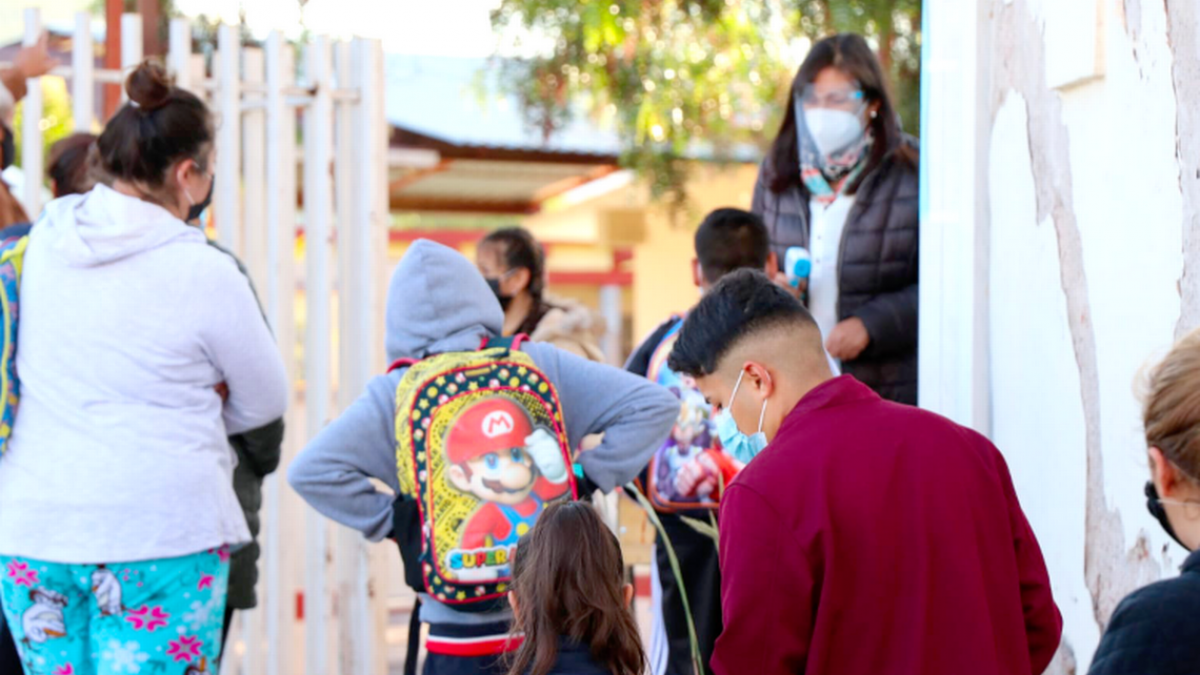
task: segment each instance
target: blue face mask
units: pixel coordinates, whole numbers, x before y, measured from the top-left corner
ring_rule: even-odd
[[[740,374],[727,406],[717,415],[716,424],[716,429],[723,451],[744,464],[748,463],[767,446],[768,442],[762,429],[766,408],[766,402],[764,400],[757,433],[748,436],[740,430],[732,415],[731,410],[745,372],[744,369]]]

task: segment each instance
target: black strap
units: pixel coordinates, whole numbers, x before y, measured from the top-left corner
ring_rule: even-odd
[[[410,619],[407,648],[404,669],[404,675],[417,675],[417,669],[420,646],[420,627],[421,623],[419,618],[421,602],[419,597],[415,600]]]

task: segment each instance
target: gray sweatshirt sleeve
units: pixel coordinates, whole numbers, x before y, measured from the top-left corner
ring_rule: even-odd
[[[228,387],[229,395],[223,406],[223,414],[227,435],[233,435],[262,427],[284,416],[288,402],[290,387],[282,356],[266,323],[248,279],[239,272],[234,261],[214,250],[207,269],[205,294],[215,300],[198,307],[196,312],[206,350]]]
[[[392,505],[396,497],[379,491],[370,479],[379,479],[399,494],[394,427],[394,393],[401,373],[372,379],[367,389],[345,412],[321,431],[289,466],[288,479],[293,488],[309,505],[328,518],[362,532],[370,540],[379,541],[391,532]]]
[[[532,343],[522,347],[556,387],[560,401],[571,447],[576,448],[585,435],[604,433],[603,441],[597,448],[580,453],[579,461],[590,480],[605,492],[634,479],[648,463],[653,453],[665,440],[679,414],[679,400],[667,390],[643,378],[607,365],[589,361],[546,344]]]

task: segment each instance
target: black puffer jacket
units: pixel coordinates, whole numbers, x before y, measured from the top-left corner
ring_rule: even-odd
[[[861,319],[870,336],[870,344],[856,360],[842,363],[843,369],[889,400],[916,405],[917,395],[918,257],[918,164],[894,150],[862,181],[847,220],[839,250],[838,277],[839,292],[837,316],[839,321],[854,317]],[[778,193],[771,192],[766,162],[760,169],[751,209],[763,218],[771,237],[772,247],[782,266],[787,248],[794,246],[809,248],[810,226],[809,194],[801,183]],[[917,140],[906,136],[903,143],[914,158],[917,151]]]
[[[1088,675],[1196,675],[1200,670],[1200,552],[1194,552],[1185,562],[1178,578],[1158,582],[1136,591],[1123,600],[1114,613],[1100,643]]]

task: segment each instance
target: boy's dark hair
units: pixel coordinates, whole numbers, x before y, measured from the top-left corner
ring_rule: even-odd
[[[527,229],[515,226],[498,229],[490,233],[481,240],[479,246],[496,246],[499,254],[505,265],[510,270],[524,268],[530,271],[530,281],[527,288],[536,305],[540,304],[544,293],[545,269],[545,254],[542,246]]]
[[[81,194],[90,191],[97,181],[91,166],[91,158],[98,137],[89,133],[75,133],[55,143],[50,150],[47,173],[54,183],[54,194],[56,198],[73,194]]]
[[[520,539],[512,562],[513,591],[518,600],[516,615],[517,628],[525,633],[523,643],[512,658],[509,675],[547,675],[557,664],[560,637],[588,647],[592,660],[614,675],[643,675],[646,660],[637,625],[625,601],[625,567],[619,542],[588,502],[562,502],[546,508],[531,532]]]
[[[711,212],[700,225],[695,235],[695,251],[705,280],[713,284],[729,273],[742,268],[764,270],[770,253],[768,232],[761,218],[756,214],[736,208],[721,208]]]
[[[676,372],[701,378],[715,372],[722,358],[742,340],[752,335],[786,325],[793,325],[800,331],[806,329],[817,330],[815,321],[795,297],[766,277],[761,271],[742,269],[731,273],[720,280],[688,315],[668,359],[668,366]]]

